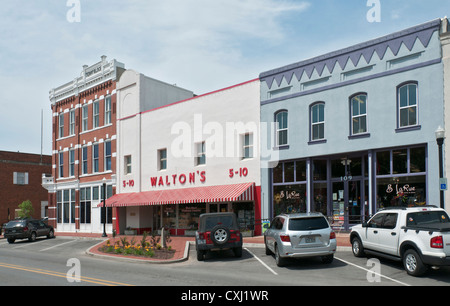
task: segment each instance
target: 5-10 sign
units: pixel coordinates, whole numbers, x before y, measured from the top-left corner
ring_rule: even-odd
[[[235,176],[244,177],[246,177],[248,174],[248,168],[244,167],[245,168],[233,169],[229,169],[229,177],[232,178]]]

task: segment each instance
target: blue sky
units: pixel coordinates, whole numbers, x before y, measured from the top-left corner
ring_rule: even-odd
[[[166,0],[75,0],[80,2],[80,22],[69,22],[66,15],[72,7],[67,5],[67,0],[0,0],[0,150],[40,153],[41,109],[44,114],[44,154],[51,154],[51,118],[49,90],[72,80],[81,74],[83,64],[95,64],[103,54],[124,63],[127,68],[136,70],[149,76],[193,91],[198,95],[259,77],[259,73],[346,47],[432,20],[450,15],[450,0],[379,0],[381,11],[381,22],[369,23],[366,17],[368,11],[367,0]]]

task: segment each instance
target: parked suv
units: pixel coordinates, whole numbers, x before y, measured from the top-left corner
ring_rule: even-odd
[[[228,249],[232,249],[236,257],[242,257],[242,248],[243,240],[237,222],[235,213],[207,213],[200,215],[199,226],[196,236],[195,242],[196,242],[197,259],[201,261],[203,260],[207,251],[214,251]]]
[[[432,206],[422,206],[409,208],[401,207],[396,207],[384,209],[375,214],[369,221],[353,227],[350,235],[350,239],[354,256],[361,257],[367,254],[388,258],[393,260],[402,261],[405,268],[408,274],[414,276],[420,276],[426,273],[429,267],[437,268],[441,266],[450,266],[450,222],[449,217],[443,209]]]
[[[29,239],[29,241],[35,241],[37,237],[42,236],[47,236],[47,238],[54,238],[54,231],[53,227],[45,223],[41,220],[27,219],[17,219],[8,222],[5,227],[4,237],[7,238],[8,243],[14,243],[16,239]]]
[[[277,266],[284,266],[286,258],[321,257],[324,263],[332,263],[337,245],[335,232],[331,228],[327,220],[323,214],[319,213],[302,213],[300,214],[285,214],[275,217],[270,226],[264,233],[264,239],[266,251],[266,255],[275,254],[275,258]]]

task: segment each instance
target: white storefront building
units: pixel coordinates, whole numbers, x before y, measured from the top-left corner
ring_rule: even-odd
[[[106,204],[116,210],[114,224],[118,233],[123,233],[125,229],[132,230],[139,234],[145,231],[159,230],[163,227],[169,228],[172,235],[193,235],[197,228],[199,215],[203,213],[231,211],[237,214],[242,230],[252,234],[261,234],[260,162],[259,151],[260,84],[258,79],[148,110],[147,104],[151,102],[144,86],[140,85],[140,74],[128,69],[121,77],[117,86],[118,101],[117,118],[117,180],[116,195],[109,199]]]

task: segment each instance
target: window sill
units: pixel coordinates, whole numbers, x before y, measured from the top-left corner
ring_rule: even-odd
[[[421,128],[421,125],[417,125],[413,126],[403,127],[395,129],[396,134],[397,133],[413,131],[422,129]]]
[[[316,140],[310,141],[309,140],[308,145],[312,145],[321,144],[327,143],[327,140],[325,139],[321,139],[323,140]]]
[[[289,149],[289,145],[279,145],[281,146],[277,146],[272,149],[274,150],[287,150]]]
[[[370,137],[370,133],[359,133],[361,134],[357,134],[348,136],[349,141],[350,140],[353,139],[368,138]]]

